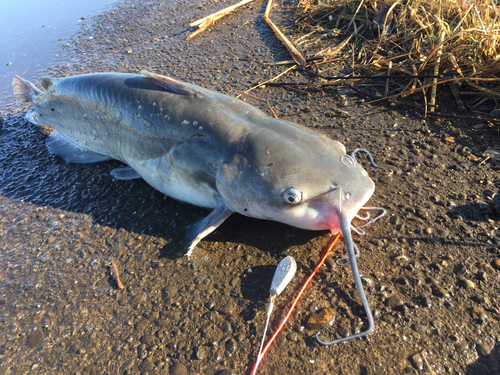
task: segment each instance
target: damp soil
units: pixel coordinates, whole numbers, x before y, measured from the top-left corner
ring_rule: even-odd
[[[288,254],[297,260],[298,272],[290,285],[279,298],[270,328],[274,330],[300,285],[310,273],[330,235],[234,215],[199,244],[190,258],[182,256],[185,227],[207,215],[208,211],[165,197],[141,180],[117,181],[109,175],[118,162],[83,165],[69,164],[48,152],[44,145],[45,134],[25,121],[23,113],[27,108],[19,104],[0,126],[0,374],[139,374],[249,374],[263,334],[270,284],[277,263]],[[354,236],[361,251],[358,264],[375,318],[376,331],[366,338],[328,347],[315,343],[317,321],[334,321],[322,334],[327,339],[354,333],[367,327],[349,268],[334,263],[346,250],[340,244],[315,279],[261,365],[259,374],[414,374],[418,373],[497,374],[500,370],[500,300],[499,201],[495,199],[499,186],[499,165],[491,159],[483,163],[483,152],[489,147],[500,149],[499,133],[483,124],[426,118],[405,109],[371,104],[340,86],[319,91],[261,88],[252,94],[269,103],[278,116],[312,128],[345,144],[348,150],[362,147],[370,151],[383,170],[364,162],[377,187],[368,205],[386,207],[387,217],[366,228],[366,236]],[[230,1],[144,1],[122,2],[105,12],[86,19],[67,44],[59,47],[62,60],[47,68],[47,77],[102,71],[135,72],[147,69],[232,95],[279,74],[285,68],[272,64],[290,58],[263,21],[264,1],[256,2],[217,22],[212,28],[186,43],[189,22],[234,3]],[[115,263],[125,288],[119,290],[108,274],[111,263]],[[283,11],[272,16],[280,26],[291,26],[290,13]],[[251,104],[269,113],[268,104],[246,97]],[[287,80],[305,79],[297,73],[290,73]]]

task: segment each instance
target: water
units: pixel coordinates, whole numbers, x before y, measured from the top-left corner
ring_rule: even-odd
[[[55,47],[69,37],[71,30],[76,28],[82,17],[87,17],[100,11],[116,1],[112,0],[88,0],[84,1],[64,0],[0,0],[0,112],[7,105],[15,101],[11,87],[12,77],[17,74],[27,79],[32,79],[39,70],[43,69],[56,59]]]

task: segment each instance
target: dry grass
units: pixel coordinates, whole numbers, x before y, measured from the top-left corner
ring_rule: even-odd
[[[435,98],[444,92],[451,93],[459,108],[485,117],[500,117],[500,50],[499,46],[500,26],[500,6],[498,0],[411,0],[387,1],[365,0],[358,1],[338,0],[301,0],[297,8],[295,45],[309,57],[322,55],[323,60],[314,60],[322,75],[348,74],[358,76],[385,76],[379,82],[387,98],[405,97],[410,95],[429,111],[433,111]]]

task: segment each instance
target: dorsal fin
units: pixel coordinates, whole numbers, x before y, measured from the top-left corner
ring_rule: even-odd
[[[50,79],[42,77],[39,78],[39,83],[41,87],[42,87],[44,91],[48,91],[49,89],[53,84],[53,83]]]
[[[192,95],[196,93],[196,90],[189,86],[181,82],[175,80],[171,78],[150,72],[143,69],[140,73],[146,77],[147,83],[160,87],[165,90],[172,93],[182,95]]]

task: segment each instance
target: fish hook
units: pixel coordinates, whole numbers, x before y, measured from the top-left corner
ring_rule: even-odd
[[[374,217],[373,219],[362,225],[358,227],[355,228],[358,230],[372,224],[380,219],[386,215],[387,213],[386,209],[385,209],[381,207],[361,207],[360,210],[367,210],[380,211],[380,213],[379,215]],[[367,219],[369,218],[369,214],[367,214]],[[360,217],[356,215],[359,219]]]
[[[350,156],[357,162],[358,162],[355,155],[358,152],[362,152],[366,153],[370,162],[374,167],[383,169],[385,168],[380,167],[377,165],[376,165],[370,152],[365,149],[361,148],[356,148],[356,149],[350,152]]]
[[[336,264],[340,266],[345,266],[349,264],[349,257],[347,256],[345,257],[343,257],[336,260]],[[355,256],[358,257],[360,256],[360,251],[356,244],[353,243]],[[351,226],[351,227],[355,229],[355,228]]]
[[[322,329],[316,333],[316,339],[318,343],[326,346],[335,344],[366,336],[374,331],[375,325],[373,317],[363,286],[360,274],[357,266],[356,257],[356,252],[359,256],[359,251],[352,241],[352,237],[350,231],[350,223],[345,219],[347,218],[341,216],[339,219],[340,224],[340,228],[343,234],[349,257],[349,261],[355,285],[365,312],[368,324],[368,328],[364,331],[338,339],[330,341],[323,341],[320,337]]]

